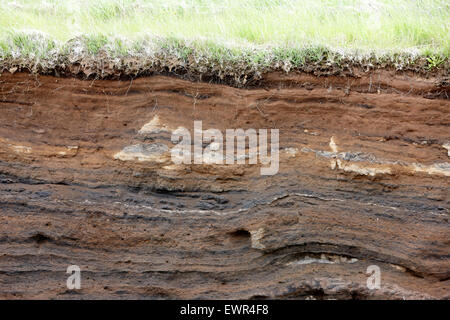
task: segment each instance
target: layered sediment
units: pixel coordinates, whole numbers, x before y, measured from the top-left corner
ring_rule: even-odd
[[[319,77],[300,73],[268,73],[256,87],[236,88],[221,84],[188,81],[173,77],[157,75],[129,80],[87,80],[5,72],[0,79],[0,298],[50,298],[69,299],[92,298],[232,298],[239,299],[272,298],[444,299],[450,297],[449,153],[450,135],[449,88],[447,79],[381,70],[350,77],[330,76]],[[260,175],[261,164],[176,164],[171,160],[172,133],[181,127],[193,130],[195,120],[201,120],[205,129],[279,129],[279,169],[277,175]],[[66,288],[68,265],[79,265],[83,285],[78,291]],[[366,269],[376,264],[381,270],[381,288],[368,289]]]

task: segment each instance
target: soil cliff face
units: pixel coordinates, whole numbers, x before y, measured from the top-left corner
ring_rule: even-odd
[[[258,87],[242,89],[163,76],[144,77],[132,80],[86,80],[6,73],[0,77],[0,298],[244,298],[450,298],[450,227],[449,223],[450,119],[449,87],[444,80],[378,71],[359,77],[317,77],[304,74],[268,74]],[[179,126],[193,131],[195,120],[202,120],[203,129],[279,129],[279,169],[277,174],[265,177],[260,174],[261,165],[174,164],[170,158],[171,135]],[[68,265],[78,265],[81,269],[81,290],[69,290],[66,286]],[[367,289],[367,268],[377,264],[381,273],[381,289]]]

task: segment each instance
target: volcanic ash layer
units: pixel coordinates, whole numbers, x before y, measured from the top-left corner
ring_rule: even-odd
[[[268,74],[259,87],[240,89],[222,85],[188,81],[166,76],[154,76],[128,80],[90,80],[4,73],[0,79],[0,298],[233,298],[240,299],[263,298],[344,298],[441,299],[450,297],[449,155],[450,135],[449,88],[442,80],[378,70],[360,77],[319,77],[303,74]],[[279,172],[271,176],[260,176],[260,165],[173,164],[170,155],[172,133],[181,126],[192,131],[194,120],[201,120],[205,129],[279,129]],[[69,290],[66,286],[68,265],[78,265],[81,270],[81,290]],[[372,265],[379,266],[381,274],[381,289],[368,289],[366,269]]]

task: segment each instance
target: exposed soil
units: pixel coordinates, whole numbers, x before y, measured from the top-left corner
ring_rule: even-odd
[[[188,81],[166,76],[144,77],[132,80],[85,80],[18,73],[0,75],[0,298],[50,298],[69,299],[92,298],[251,298],[446,299],[450,297],[450,227],[449,223],[450,183],[450,116],[449,85],[444,78],[421,78],[416,75],[379,70],[357,77],[318,77],[306,74],[267,74],[258,87],[241,89],[224,85]],[[171,162],[170,151],[146,154],[139,160],[132,150],[164,144],[171,148],[171,132],[180,126],[193,130],[193,120],[203,120],[203,128],[280,129],[280,165],[278,175],[260,176],[260,165],[176,165]],[[79,265],[82,271],[82,289],[73,291],[66,288],[68,265]],[[381,289],[369,290],[366,285],[368,265],[378,265],[381,270]]]

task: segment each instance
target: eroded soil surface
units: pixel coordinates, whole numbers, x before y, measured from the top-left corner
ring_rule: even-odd
[[[186,81],[170,77],[156,76],[127,80],[90,80],[4,73],[0,80],[0,298],[52,298],[69,299],[92,298],[346,298],[441,299],[450,297],[450,227],[449,223],[450,129],[449,88],[443,80],[379,71],[359,78],[269,74],[258,88],[238,89],[223,85]],[[254,128],[280,129],[280,162],[278,175],[260,176],[260,165],[175,165],[170,159],[171,133],[180,126],[193,130],[193,120],[203,120],[203,129]],[[79,265],[82,271],[82,289],[69,291],[66,286],[68,265]],[[369,290],[366,285],[369,265],[378,265],[381,271],[381,289]]]

